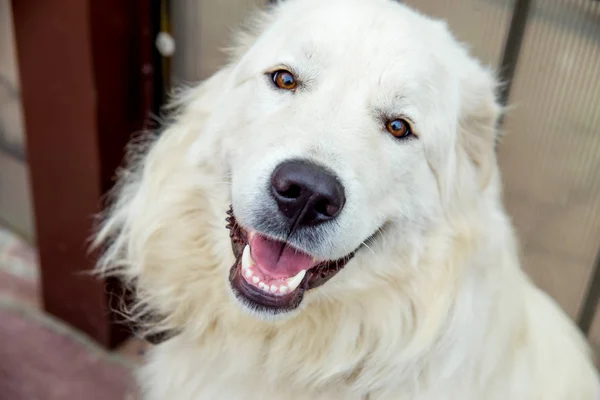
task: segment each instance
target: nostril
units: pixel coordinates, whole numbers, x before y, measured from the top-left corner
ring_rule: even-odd
[[[278,194],[283,197],[289,199],[296,199],[300,197],[302,190],[300,186],[296,184],[290,183],[289,182],[281,191],[280,189],[276,189]]]
[[[337,216],[337,215],[341,209],[341,205],[338,205],[328,204],[326,208],[326,215],[330,217],[334,217]]]
[[[330,218],[336,216],[340,209],[340,207],[334,204],[331,204],[327,199],[323,199],[318,201],[317,201],[314,206],[315,211],[320,214],[326,217]]]

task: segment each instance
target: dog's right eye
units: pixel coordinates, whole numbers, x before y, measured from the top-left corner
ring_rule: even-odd
[[[293,90],[297,87],[297,83],[296,79],[292,73],[286,70],[279,70],[271,73],[271,78],[273,82],[279,89],[288,90]]]
[[[397,138],[402,139],[406,138],[412,135],[412,130],[410,124],[404,119],[397,119],[386,122],[386,128],[393,136]]]

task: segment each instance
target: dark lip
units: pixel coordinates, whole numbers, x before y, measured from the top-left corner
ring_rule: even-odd
[[[279,314],[292,311],[300,305],[306,291],[319,287],[335,276],[355,255],[355,251],[337,260],[323,262],[307,271],[306,276],[295,291],[289,294],[282,296],[271,295],[263,292],[246,282],[241,273],[241,258],[244,247],[248,244],[246,231],[237,223],[232,207],[227,212],[227,227],[230,231],[230,235],[233,253],[236,258],[234,265],[230,268],[229,280],[234,294],[241,302],[245,303],[255,310],[272,314]]]
[[[239,265],[240,262],[239,257],[230,271],[230,283],[234,294],[239,300],[248,305],[253,309],[260,312],[272,314],[280,314],[292,311],[298,307],[302,301],[306,287],[306,279],[300,284],[299,288],[290,294],[282,296],[273,296],[263,292],[251,285],[242,277]]]

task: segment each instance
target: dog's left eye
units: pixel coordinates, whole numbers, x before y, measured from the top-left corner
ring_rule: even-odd
[[[399,138],[406,138],[412,135],[412,131],[410,125],[406,120],[402,119],[397,119],[386,122],[386,128],[394,137]]]
[[[297,87],[297,83],[296,79],[292,73],[286,70],[278,70],[271,74],[271,78],[273,82],[278,88],[286,90],[293,90]]]

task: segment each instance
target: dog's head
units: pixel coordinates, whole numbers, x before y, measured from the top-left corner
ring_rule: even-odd
[[[381,251],[368,248],[384,236],[393,236],[392,246],[415,246],[420,236],[445,215],[444,198],[455,194],[440,192],[454,189],[458,183],[439,180],[457,180],[458,158],[472,152],[472,185],[462,185],[462,190],[479,191],[490,168],[481,164],[493,162],[493,131],[497,113],[491,77],[453,40],[442,23],[432,21],[390,1],[295,1],[276,10],[274,19],[254,42],[248,44],[229,76],[227,109],[219,116],[224,148],[232,177],[233,228],[234,248],[239,261],[230,273],[235,295],[251,308],[273,312],[289,311],[301,302],[304,291],[319,287],[334,275],[358,252]],[[393,265],[369,265],[372,269],[401,267]],[[466,142],[477,147],[456,148]]]
[[[244,36],[235,49],[232,62],[206,84],[200,93],[192,91],[184,100],[184,116],[173,124],[179,138],[159,138],[132,193],[141,208],[129,212],[141,215],[144,207],[178,197],[186,200],[177,223],[160,218],[173,231],[193,232],[190,205],[199,192],[186,184],[167,185],[152,199],[141,200],[145,186],[158,186],[158,171],[169,165],[172,181],[188,175],[188,181],[231,181],[218,187],[228,192],[222,198],[232,205],[228,216],[235,263],[227,273],[230,289],[242,306],[262,315],[284,314],[311,300],[310,292],[331,296],[384,279],[403,267],[403,261],[417,259],[429,232],[449,223],[456,214],[470,211],[484,197],[495,171],[494,138],[499,109],[494,96],[495,83],[491,74],[472,59],[441,22],[431,20],[392,0],[288,0],[261,17],[253,32]],[[208,176],[189,167],[199,162],[223,166],[221,172]],[[225,209],[209,216],[211,226],[225,217]],[[174,252],[177,233],[162,236]],[[161,141],[175,143],[167,156]],[[170,205],[169,212],[182,207],[183,201]],[[210,202],[196,197],[196,204]],[[218,196],[204,191],[201,196]]]

